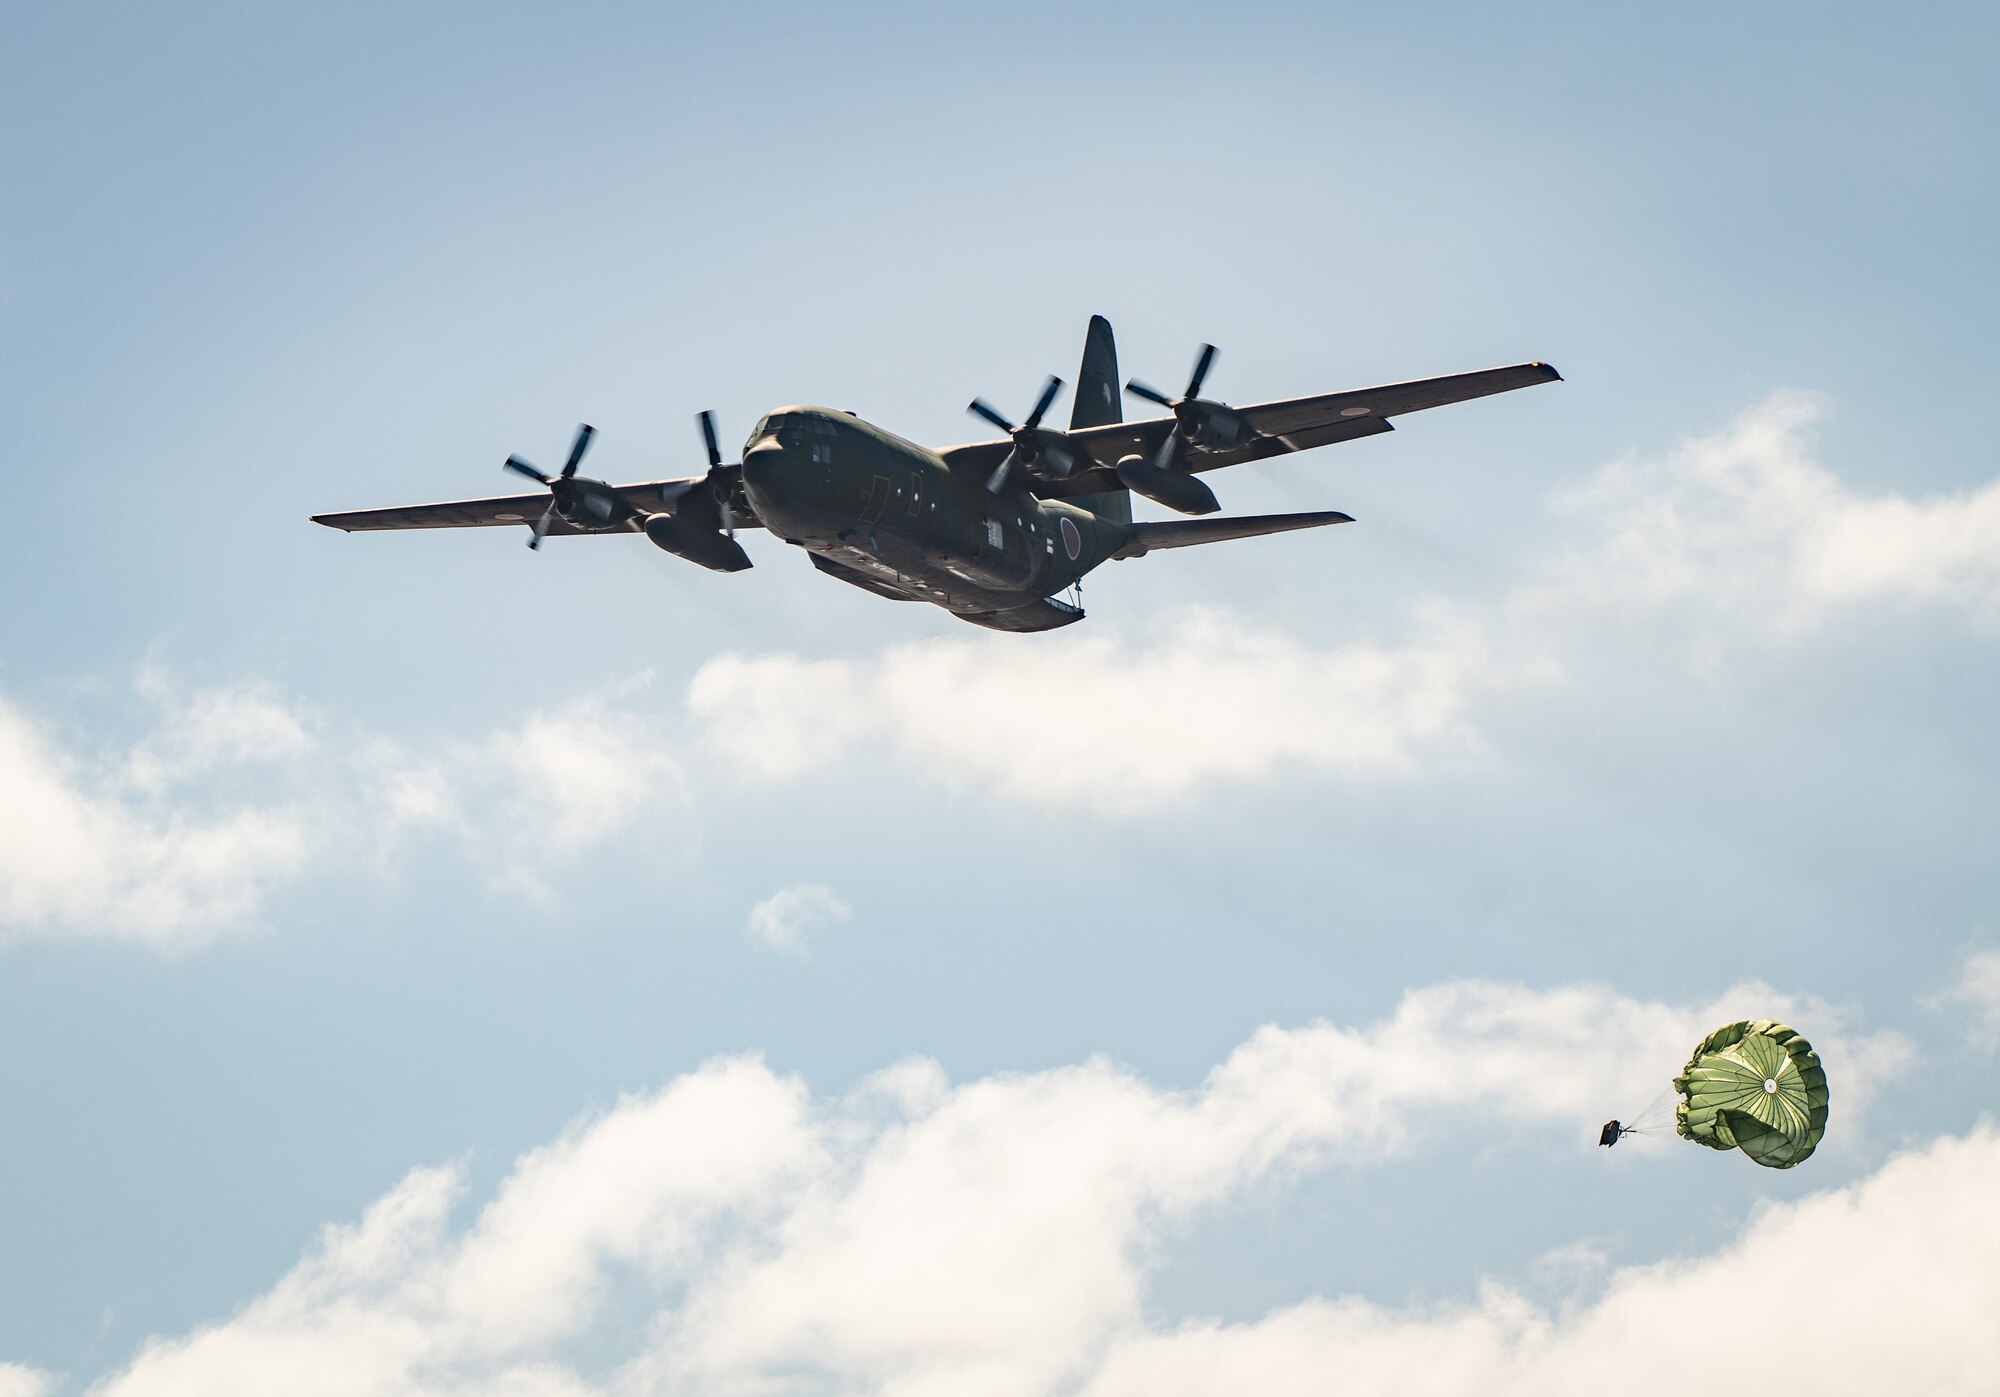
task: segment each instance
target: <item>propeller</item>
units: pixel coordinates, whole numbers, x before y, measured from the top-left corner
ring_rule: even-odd
[[[1172,470],[1184,441],[1192,441],[1203,419],[1200,391],[1218,350],[1211,344],[1202,344],[1185,391],[1179,398],[1171,398],[1137,379],[1128,380],[1127,391],[1168,409],[1176,417],[1176,425],[1163,443],[1155,463],[1160,470]]]
[[[1064,383],[1060,378],[1050,375],[1032,411],[1018,427],[984,400],[976,397],[968,406],[969,412],[982,418],[1010,436],[1013,446],[987,481],[988,492],[998,493],[1006,484],[1016,464],[1031,467],[1041,461],[1057,477],[1067,477],[1073,470],[1077,461],[1074,451],[1065,445],[1063,432],[1041,429],[1040,422]]]
[[[608,519],[616,504],[616,496],[598,482],[576,480],[576,471],[595,434],[595,429],[587,423],[579,427],[567,460],[559,475],[552,478],[521,457],[509,455],[504,466],[551,489],[550,505],[531,527],[530,549],[537,549],[558,516],[572,517],[586,508]]]
[[[713,413],[707,409],[697,415],[705,445],[707,459],[711,474],[721,466],[722,460]],[[729,493],[724,493],[719,498],[721,523],[724,534],[733,540],[735,519]]]

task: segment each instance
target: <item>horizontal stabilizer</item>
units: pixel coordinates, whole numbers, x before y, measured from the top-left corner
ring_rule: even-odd
[[[1154,549],[1175,548],[1316,527],[1353,521],[1351,516],[1336,510],[1287,514],[1197,519],[1139,523],[1129,526],[1132,536],[1112,557],[1118,559],[1139,557]]]

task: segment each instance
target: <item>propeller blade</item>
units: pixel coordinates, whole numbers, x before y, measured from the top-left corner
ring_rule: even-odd
[[[735,529],[735,514],[729,499],[725,497],[720,503],[720,512],[723,531],[727,537],[733,540]]]
[[[532,550],[538,550],[542,540],[552,525],[557,512],[555,504],[552,500],[550,505],[531,527],[531,538],[528,545]]]
[[[721,465],[721,455],[712,411],[705,410],[697,415],[705,445],[708,462],[711,470]]]
[[[1127,391],[1164,407],[1174,407],[1174,401],[1150,386],[1138,380],[1128,380],[1126,387]]]
[[[1044,444],[1041,454],[1041,460],[1053,474],[1060,478],[1066,478],[1075,470],[1076,458],[1067,448],[1053,444]]]
[[[561,473],[561,478],[567,479],[573,477],[594,435],[595,429],[588,424],[582,424],[579,428],[568,459]]]
[[[968,412],[981,417],[1002,431],[1012,434],[1016,429],[1014,425],[982,399],[976,398],[968,405]]]
[[[1023,425],[1032,432],[1037,426],[1063,385],[1063,381],[1058,377],[1050,375],[1036,404]]]
[[[1181,433],[1176,429],[1169,432],[1154,463],[1161,471],[1173,470],[1181,441]]]
[[[546,486],[551,483],[551,478],[545,475],[531,464],[515,456],[510,456],[504,464],[505,468],[515,471],[534,480],[538,483]]]
[[[990,477],[986,487],[989,492],[997,494],[1004,486],[1016,462],[1017,453],[1011,449]]]
[[[1216,347],[1211,344],[1203,344],[1183,398],[1190,399],[1197,398],[1217,352]]]

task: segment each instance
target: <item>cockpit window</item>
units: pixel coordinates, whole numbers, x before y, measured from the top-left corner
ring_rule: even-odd
[[[827,437],[837,437],[840,431],[833,420],[819,413],[796,412],[771,414],[759,421],[745,444],[746,451],[756,442],[781,433],[802,433]]]

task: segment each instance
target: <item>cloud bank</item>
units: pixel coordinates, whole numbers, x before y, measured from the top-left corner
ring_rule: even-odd
[[[285,711],[259,693],[219,693],[172,716],[155,736],[120,757],[88,763],[62,751],[49,732],[0,699],[0,938],[36,929],[166,943],[211,924],[235,924],[250,914],[269,885],[293,875],[307,854],[307,822],[293,805],[207,795],[178,800],[189,784],[238,766],[292,755],[311,742]]]
[[[44,1397],[54,1390],[55,1381],[52,1375],[23,1365],[0,1362],[0,1397]]]
[[[1615,461],[1556,503],[1573,542],[1490,597],[1427,602],[1386,638],[1292,635],[1200,609],[1145,634],[1096,628],[1049,637],[983,636],[895,647],[862,659],[721,655],[694,674],[681,712],[642,722],[630,692],[589,694],[511,729],[420,750],[376,733],[329,736],[329,721],[252,685],[184,696],[154,675],[143,685],[161,711],[154,730],[122,752],[67,752],[46,727],[0,699],[0,938],[89,935],[185,946],[254,922],[264,898],[303,873],[428,829],[458,837],[497,885],[540,894],[564,862],[700,780],[799,780],[863,753],[887,757],[906,771],[1022,805],[1128,817],[1171,807],[1211,788],[1302,774],[1359,783],[1429,777],[1495,757],[1495,707],[1506,694],[1533,691],[1550,706],[1579,702],[1600,652],[1643,632],[1659,662],[1713,680],[1718,656],[1783,645],[1872,607],[1931,608],[1989,628],[2000,615],[2000,485],[1922,498],[1851,491],[1815,459],[1816,399],[1781,393],[1662,457]]]
[[[415,750],[376,734],[331,732],[331,721],[256,684],[186,692],[155,670],[138,684],[153,717],[148,731],[125,746],[69,744],[0,695],[0,944],[31,939],[111,939],[182,950],[252,926],[272,892],[314,871],[392,859],[398,845],[424,830],[458,839],[500,886],[540,890],[536,876],[519,870],[556,865],[612,834],[647,806],[680,793],[680,771],[636,715],[609,695],[588,695],[484,737]]]
[[[1826,406],[1816,395],[1785,391],[1743,413],[1722,433],[1693,439],[1661,459],[1626,458],[1601,470],[1557,504],[1582,522],[1591,538],[1556,571],[1575,605],[1620,606],[1697,599],[1728,608],[1746,630],[1793,629],[1827,620],[1840,609],[1875,600],[1962,610],[1984,626],[2000,619],[2000,480],[1975,490],[1917,498],[1896,494],[1864,495],[1850,489],[1815,460],[1815,430]]]
[[[1179,1221],[1259,1184],[1337,1165],[1366,1168],[1475,1125],[1497,1140],[1536,1148],[1553,1136],[1581,1148],[1610,1104],[1646,1097],[1712,1023],[1756,1009],[1809,1021],[1841,1089],[1843,1131],[1903,1051],[1894,1039],[1854,1040],[1827,1009],[1746,985],[1703,1007],[1640,1002],[1589,985],[1548,991],[1469,981],[1412,992],[1382,1024],[1262,1029],[1190,1091],[1162,1090],[1105,1061],[951,1084],[932,1062],[906,1061],[827,1101],[750,1057],[720,1060],[575,1126],[521,1159],[476,1217],[454,1222],[465,1174],[456,1167],[416,1169],[352,1225],[330,1226],[295,1269],[236,1315],[181,1338],[160,1338],[91,1390],[104,1394],[355,1393],[1192,1392],[1479,1389],[1481,1376],[1596,1390],[1614,1361],[1640,1386],[1654,1379],[1620,1345],[1659,1354],[1669,1343],[1636,1341],[1648,1313],[1689,1318],[1733,1295],[1726,1339],[1764,1334],[1743,1374],[1789,1371],[1801,1332],[1832,1348],[1816,1370],[1881,1373],[1919,1349],[1928,1375],[1993,1349],[1988,1323],[2000,1284],[2000,1208],[1987,1185],[2000,1145],[1991,1131],[1930,1146],[1863,1183],[1768,1213],[1722,1255],[1621,1273],[1587,1310],[1556,1315],[1492,1284],[1471,1304],[1432,1314],[1310,1297],[1245,1326],[1151,1316],[1147,1284]],[[1871,1342],[1820,1320],[1820,1293],[1839,1292],[1836,1320],[1873,1314]],[[1655,1387],[1681,1386],[1685,1374],[1661,1371]],[[1921,1264],[1929,1286],[1902,1291]]]

